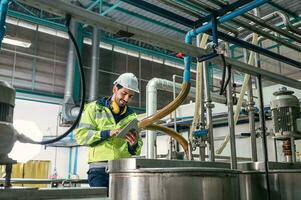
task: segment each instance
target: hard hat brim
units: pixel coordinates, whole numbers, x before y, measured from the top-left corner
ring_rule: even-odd
[[[114,85],[118,84],[125,88],[135,92],[136,93],[138,93],[139,95],[140,92],[138,88],[136,89],[130,88],[125,86],[121,84],[116,81],[113,83]]]

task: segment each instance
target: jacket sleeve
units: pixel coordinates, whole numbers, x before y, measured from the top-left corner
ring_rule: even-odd
[[[109,131],[107,130],[101,130],[97,129],[97,125],[95,121],[96,115],[96,108],[95,104],[91,103],[91,104],[86,105],[85,109],[81,117],[81,119],[78,127],[75,131],[75,137],[79,145],[92,145],[108,138],[109,136]]]

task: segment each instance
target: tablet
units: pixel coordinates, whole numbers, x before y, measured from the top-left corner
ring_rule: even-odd
[[[127,124],[125,126],[119,133],[117,136],[118,137],[124,138],[126,134],[128,134],[131,130],[135,129],[133,130],[137,130],[138,128],[138,120],[136,119],[134,119]]]

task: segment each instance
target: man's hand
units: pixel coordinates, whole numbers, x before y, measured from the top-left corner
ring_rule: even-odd
[[[114,130],[110,130],[110,137],[114,137],[114,136],[118,135],[121,129],[112,129]]]
[[[126,133],[125,139],[131,146],[136,145],[138,141],[138,134],[133,131],[130,131],[127,135]]]

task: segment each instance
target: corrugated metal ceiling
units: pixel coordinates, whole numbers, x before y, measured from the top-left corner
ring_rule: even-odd
[[[162,35],[176,39],[180,40],[184,40],[184,36],[186,31],[191,29],[182,25],[149,12],[136,7],[124,2],[118,7],[121,9],[115,9],[108,13],[107,16],[116,20],[117,21],[146,30],[155,32]],[[301,12],[301,0],[290,0],[289,2],[284,0],[273,0],[272,4],[277,4],[291,13],[295,13],[299,15]],[[199,18],[197,18],[191,14],[190,15],[186,13],[163,3],[159,0],[145,0],[147,2],[177,14],[191,20],[195,21]],[[264,16],[277,10],[273,5],[269,4],[266,4],[260,7],[260,15]],[[119,2],[118,0],[107,0],[105,5],[105,9],[107,9],[111,6]],[[212,3],[217,0],[206,1],[198,1],[209,5],[215,9],[219,9],[220,7]],[[165,24],[169,25],[179,30],[177,30],[166,27],[151,22],[145,18]],[[236,30],[239,26],[232,22],[230,22],[223,25],[230,26]],[[141,17],[133,16],[129,15],[122,11],[123,10],[142,16]],[[237,2],[234,0],[232,0],[228,2],[230,3]],[[279,20],[275,20],[275,24],[281,21]],[[246,35],[246,34],[242,34],[242,37]],[[207,12],[208,16],[211,13]],[[181,6],[181,4],[178,5]]]

